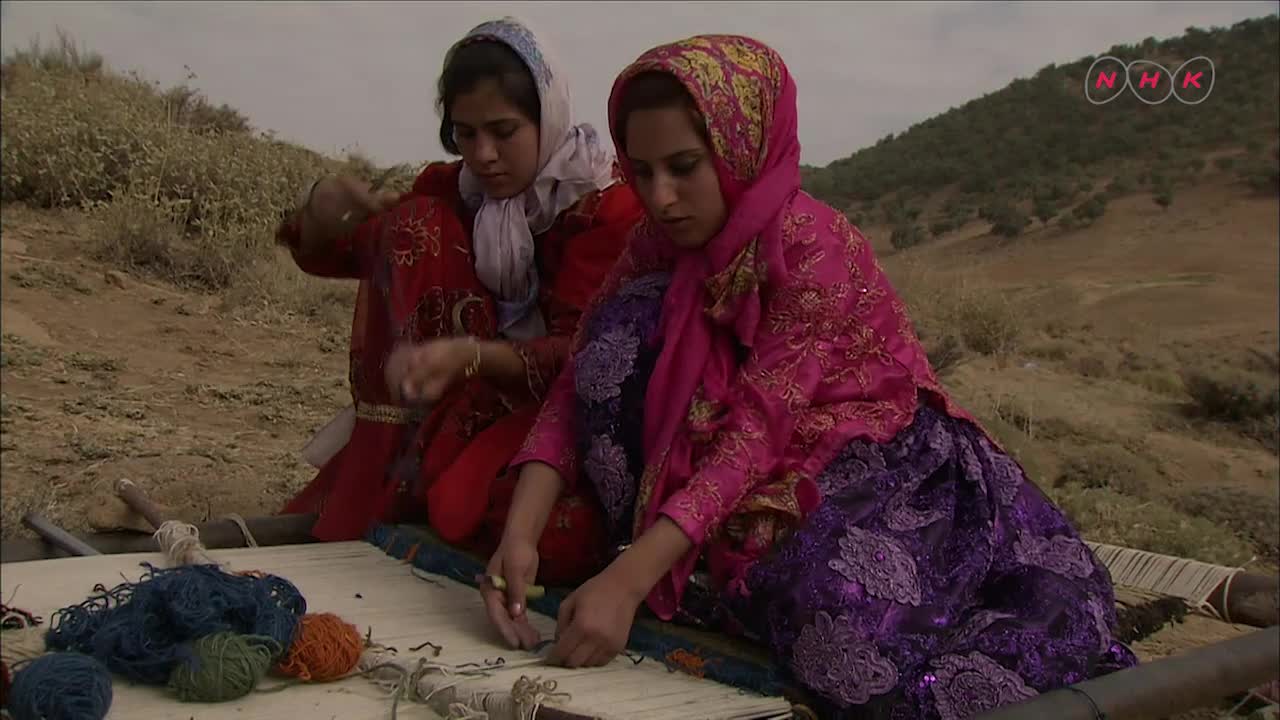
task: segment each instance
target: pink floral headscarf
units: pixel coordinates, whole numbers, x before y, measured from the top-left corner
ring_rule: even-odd
[[[659,70],[675,75],[688,89],[704,115],[729,216],[722,230],[702,250],[676,250],[656,223],[645,223],[631,245],[635,249],[650,247],[674,261],[673,277],[664,301],[660,335],[679,342],[665,342],[648,386],[644,430],[647,473],[640,490],[637,531],[655,523],[663,490],[683,485],[693,474],[693,445],[684,422],[695,396],[714,405],[726,401],[737,366],[733,340],[750,349],[762,318],[761,285],[784,274],[782,225],[786,209],[801,189],[796,87],[781,57],[768,46],[747,37],[715,35],[697,37],[649,50],[617,78],[610,99],[610,128],[616,128],[619,103],[628,80],[640,73]],[[633,169],[623,156],[622,162],[629,179],[634,181]],[[614,136],[616,148],[624,147],[623,138]]]

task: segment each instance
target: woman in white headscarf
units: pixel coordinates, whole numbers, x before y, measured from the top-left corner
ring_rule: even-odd
[[[606,144],[590,126],[573,124],[568,90],[545,46],[519,21],[506,19],[480,24],[449,50],[438,86],[441,145],[462,160],[428,165],[406,196],[374,195],[365,184],[348,178],[329,178],[316,183],[279,235],[304,271],[320,276],[357,278],[362,281],[352,336],[351,379],[355,410],[352,431],[336,430],[338,451],[326,460],[316,479],[284,511],[320,513],[313,534],[321,541],[355,539],[379,522],[411,520],[423,513],[442,538],[484,552],[499,539],[515,483],[506,466],[524,441],[549,386],[560,370],[579,316],[622,251],[628,231],[644,213]],[[557,502],[558,519],[544,538],[543,570],[548,582],[588,576],[600,559],[584,555],[584,538],[600,529],[594,510],[570,489]]]

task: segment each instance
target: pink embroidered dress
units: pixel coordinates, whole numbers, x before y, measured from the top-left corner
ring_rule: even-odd
[[[626,252],[584,316],[573,350],[515,464],[539,460],[590,483],[605,510],[614,545],[625,545],[666,515],[687,534],[695,546],[648,595],[647,604],[658,617],[691,619],[733,630],[757,629],[777,660],[827,704],[824,717],[958,718],[1131,664],[1135,658],[1110,634],[1115,614],[1109,577],[1066,520],[967,412],[953,404],[938,382],[904,308],[863,235],[840,213],[800,191],[795,84],[778,54],[752,39],[734,36],[702,36],[651,50],[622,72],[610,101],[612,127],[622,89],[638,72],[665,71],[681,80],[703,113],[730,214],[724,228],[701,251],[678,251],[654,222],[638,225]],[[689,582],[702,567],[708,571],[709,588]]]

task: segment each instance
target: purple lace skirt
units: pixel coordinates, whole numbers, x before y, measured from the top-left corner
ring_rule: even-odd
[[[971,424],[922,405],[912,425],[887,444],[852,442],[818,479],[824,502],[773,554],[758,561],[748,574],[749,597],[717,597],[692,586],[683,603],[685,615],[705,625],[755,628],[776,661],[821,699],[823,718],[962,719],[1051,690],[1137,664],[1136,656],[1113,638],[1114,598],[1109,575],[1065,518],[1010,458],[997,449]],[[652,343],[667,277],[654,274],[625,287],[590,319],[589,342],[575,359],[584,472],[602,500],[615,544],[628,543],[636,485],[642,469],[641,428],[645,387],[658,350]]]

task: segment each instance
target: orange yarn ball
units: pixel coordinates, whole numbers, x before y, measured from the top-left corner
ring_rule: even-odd
[[[289,650],[276,668],[281,674],[307,681],[326,682],[343,678],[356,667],[364,647],[363,640],[355,626],[332,614],[327,613],[309,614],[302,616],[299,629]]]

